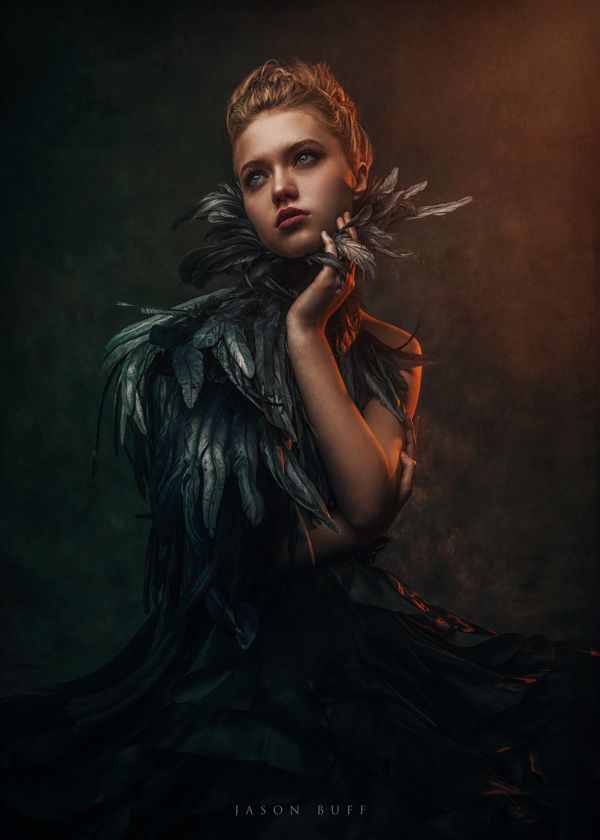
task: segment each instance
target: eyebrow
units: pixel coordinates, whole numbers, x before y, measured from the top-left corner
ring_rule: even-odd
[[[289,154],[308,144],[317,145],[323,149],[325,149],[324,144],[312,138],[305,138],[291,145],[286,149],[286,153]],[[245,170],[250,167],[259,165],[265,162],[265,158],[258,158],[246,162],[240,169],[239,177],[241,178]]]

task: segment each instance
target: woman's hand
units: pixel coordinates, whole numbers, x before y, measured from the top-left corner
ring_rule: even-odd
[[[330,266],[324,266],[313,281],[296,299],[288,311],[286,319],[287,326],[302,330],[313,330],[324,331],[328,320],[352,291],[355,284],[354,269],[344,278]],[[326,252],[337,258],[338,256],[334,239],[324,230],[321,235]],[[338,230],[351,218],[350,212],[346,211],[342,217],[338,217],[337,222]],[[356,242],[357,234],[355,228],[346,229]]]
[[[406,444],[400,456],[401,466],[401,471],[398,486],[398,492],[396,506],[396,513],[398,513],[403,506],[408,500],[413,490],[416,465],[415,454],[416,456],[416,428],[410,415],[407,415],[406,432]]]

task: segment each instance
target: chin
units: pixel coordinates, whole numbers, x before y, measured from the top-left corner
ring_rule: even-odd
[[[291,259],[295,259],[303,257],[319,249],[322,245],[322,241],[320,235],[316,236],[307,231],[298,231],[296,236],[293,234],[285,237],[285,241],[282,241],[283,237],[271,243],[266,243],[268,248],[279,256]]]

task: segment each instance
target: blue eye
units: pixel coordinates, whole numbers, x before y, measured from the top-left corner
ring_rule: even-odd
[[[298,153],[294,159],[294,164],[298,164],[302,166],[309,164],[314,160],[318,160],[322,155],[309,149],[304,149]],[[246,188],[251,188],[256,186],[260,182],[260,178],[265,174],[257,170],[255,170],[248,173],[244,178],[243,183]]]
[[[256,183],[253,179],[261,175],[261,172],[253,171],[248,174],[244,180],[244,185],[248,187],[253,187]]]
[[[296,162],[302,163],[301,158],[309,158],[318,159],[320,155],[308,149],[307,149],[300,152],[296,158]]]

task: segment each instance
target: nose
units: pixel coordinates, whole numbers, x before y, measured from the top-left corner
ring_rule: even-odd
[[[289,169],[285,168],[278,168],[273,172],[272,183],[272,198],[273,202],[276,207],[289,201],[297,198],[298,194],[298,190]]]

